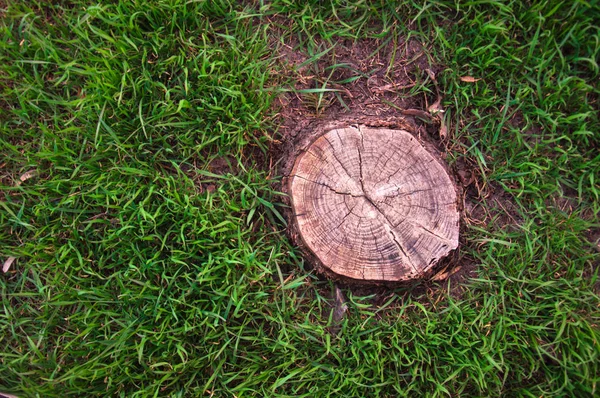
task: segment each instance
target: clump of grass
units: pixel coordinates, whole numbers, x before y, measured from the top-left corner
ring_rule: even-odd
[[[62,5],[8,2],[0,24],[0,260],[18,258],[0,278],[0,388],[25,396],[92,395],[103,396],[301,396],[502,395],[549,396],[596,395],[599,370],[598,254],[586,237],[599,227],[598,86],[599,6],[551,1],[526,6],[519,2],[459,3],[436,1],[422,3],[274,2],[257,6],[218,2],[199,3],[182,1],[95,3],[75,0]],[[399,289],[376,308],[368,297],[347,293],[349,311],[333,335],[329,293],[334,287],[304,271],[302,258],[285,237],[269,170],[249,154],[266,150],[275,127],[271,123],[276,49],[269,34],[275,16],[287,19],[301,51],[315,55],[320,53],[317,40],[370,38],[393,44],[395,35],[418,37],[446,70],[438,75],[449,132],[448,159],[475,165],[481,186],[499,186],[514,198],[517,222],[467,228],[465,253],[479,264],[459,298],[443,285],[416,298]],[[214,160],[228,158],[235,164],[226,171],[213,169]],[[465,75],[482,79],[473,83],[460,81]]]

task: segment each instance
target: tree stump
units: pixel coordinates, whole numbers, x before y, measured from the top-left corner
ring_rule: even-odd
[[[441,259],[458,246],[459,218],[455,188],[445,169],[420,144],[411,134],[403,130],[377,129],[359,125],[330,131],[319,137],[296,159],[289,182],[294,215],[301,238],[305,244],[327,269],[348,278],[376,281],[404,281],[422,277]]]

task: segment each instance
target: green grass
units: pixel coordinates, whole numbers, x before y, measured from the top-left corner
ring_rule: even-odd
[[[600,367],[598,267],[600,256],[589,239],[600,227],[600,130],[599,111],[600,7],[596,1],[490,1],[332,2],[279,0],[261,5],[173,0],[117,2],[61,1],[59,5],[9,0],[0,11],[0,260],[17,257],[8,273],[0,274],[0,390],[26,396],[587,396],[599,395]],[[475,274],[456,295],[448,284],[430,285],[418,296],[400,288],[376,300],[346,291],[349,308],[337,334],[332,334],[329,301],[334,286],[310,273],[285,234],[275,176],[264,160],[278,133],[273,99],[292,84],[293,75],[280,67],[278,47],[292,37],[314,71],[320,58],[338,68],[335,50],[320,54],[339,40],[375,39],[374,52],[395,47],[402,36],[423,41],[433,62],[444,67],[438,76],[449,133],[447,160],[472,165],[483,193],[478,199],[489,216],[482,225],[465,225],[463,254],[476,262]],[[513,198],[515,223],[500,222],[509,215],[491,199],[491,188]],[[322,71],[314,92],[297,93],[307,98],[328,88],[332,69]],[[432,97],[433,86],[421,84],[410,95]],[[233,163],[227,172],[214,170],[215,160],[227,158]],[[474,83],[461,82],[464,75],[483,79]],[[368,78],[359,74],[339,86]],[[285,25],[283,37],[271,33]]]

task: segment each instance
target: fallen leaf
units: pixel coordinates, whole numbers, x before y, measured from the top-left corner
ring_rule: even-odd
[[[24,173],[19,177],[19,181],[17,181],[15,185],[18,186],[19,186],[24,182],[32,178],[36,175],[36,170],[30,170]]]
[[[443,96],[439,95],[438,96],[435,102],[431,105],[427,109],[430,114],[434,116],[440,113],[444,112],[444,110],[441,105],[442,97]]]
[[[433,81],[435,82],[436,81],[436,77],[434,72],[430,69],[426,69],[426,72],[432,80]]]
[[[31,170],[23,174],[19,177],[19,180],[22,182],[24,182],[31,178],[35,176],[35,170]]]
[[[433,281],[439,281],[447,279],[449,276],[453,275],[457,272],[462,268],[462,266],[458,266],[454,268],[449,270],[448,271],[448,267],[446,267],[440,271],[430,279]]]
[[[447,278],[449,274],[448,272],[437,273],[434,277],[431,278],[432,281],[439,281],[443,280]]]
[[[482,79],[478,78],[475,78],[470,76],[462,76],[464,77],[460,77],[460,80],[464,82],[473,83],[478,81]]]
[[[440,270],[432,277],[431,278],[432,281],[437,281],[445,279],[448,275],[449,274],[448,270],[448,266],[445,266],[444,268]]]
[[[8,271],[12,264],[16,259],[16,257],[11,257],[13,256],[9,257],[8,257],[6,261],[4,262],[3,267],[2,269],[4,273],[8,272]]]

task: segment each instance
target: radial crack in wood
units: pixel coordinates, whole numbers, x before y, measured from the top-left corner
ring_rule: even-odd
[[[459,220],[455,188],[444,168],[418,142],[411,134],[403,130],[378,129],[361,126],[353,126],[330,131],[315,140],[306,151],[297,158],[289,182],[293,208],[299,233],[304,242],[325,267],[337,274],[351,278],[378,281],[402,281],[422,277],[441,259],[458,246]]]

